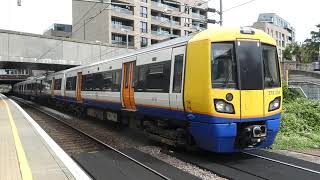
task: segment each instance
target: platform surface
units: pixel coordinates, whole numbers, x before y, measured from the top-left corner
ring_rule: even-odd
[[[48,144],[49,140],[45,139],[43,135],[41,135],[40,131],[35,128],[34,124],[30,122],[18,105],[11,101],[4,95],[0,94],[0,179],[9,180],[30,180],[35,179],[44,180],[53,180],[76,179],[65,161],[61,160],[59,154]]]

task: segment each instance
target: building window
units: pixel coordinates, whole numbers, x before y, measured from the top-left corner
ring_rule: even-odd
[[[141,37],[141,42],[140,43],[141,47],[144,47],[148,46],[148,39],[144,37]]]
[[[140,28],[142,33],[147,33],[148,32],[147,29],[147,22],[142,22],[141,20],[140,24]]]
[[[147,3],[147,0],[141,0],[141,2]]]
[[[147,7],[145,7],[141,6],[140,9],[140,16],[146,18],[147,18],[147,12],[148,14],[147,10]]]

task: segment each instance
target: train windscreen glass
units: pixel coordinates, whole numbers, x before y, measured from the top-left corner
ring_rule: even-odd
[[[280,77],[279,64],[278,60],[276,47],[267,45],[262,45],[262,55],[264,67],[264,82],[265,88],[269,88],[280,87],[281,83],[280,82]]]
[[[211,67],[211,72],[212,88],[223,88],[236,89],[237,87],[237,65],[235,55],[234,43],[214,43],[212,44]]]
[[[262,72],[263,72],[262,68],[263,66],[261,58],[261,50],[260,43],[256,41],[238,41],[236,51],[239,65],[240,79],[240,89],[243,90],[262,90],[264,85],[263,84],[263,76]]]

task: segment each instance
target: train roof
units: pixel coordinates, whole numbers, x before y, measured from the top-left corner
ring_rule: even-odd
[[[123,58],[127,58],[133,56],[139,55],[139,54],[147,52],[164,48],[182,45],[186,44],[189,42],[193,42],[203,40],[208,40],[217,42],[221,41],[234,41],[238,39],[258,39],[262,42],[274,45],[276,45],[275,40],[270,36],[264,32],[258,29],[250,28],[249,29],[254,31],[254,34],[246,34],[241,32],[242,28],[232,28],[216,27],[214,28],[210,28],[194,35],[176,38],[171,40],[160,43],[141,49],[121,55],[117,56],[101,61],[85,65],[75,67],[65,70],[50,74],[49,76],[53,76],[71,71],[93,66],[101,64],[115,60]]]

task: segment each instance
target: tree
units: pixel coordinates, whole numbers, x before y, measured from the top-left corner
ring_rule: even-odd
[[[299,44],[295,42],[293,43],[288,45],[283,52],[283,57],[288,60],[291,60],[296,59],[296,61],[300,62],[301,60],[301,54],[302,50]]]
[[[316,25],[316,26],[319,30],[317,31],[312,31],[310,32],[311,38],[306,39],[302,44],[293,43],[287,46],[285,50],[283,52],[283,57],[288,60],[293,60],[291,59],[296,58],[297,61],[303,63],[309,63],[318,60],[319,54],[320,42],[320,24]]]
[[[306,39],[302,45],[303,51],[303,61],[306,62],[312,62],[317,60],[319,55],[320,38],[320,24],[316,25],[316,26],[319,30],[317,31],[311,31],[311,37],[310,39]]]

